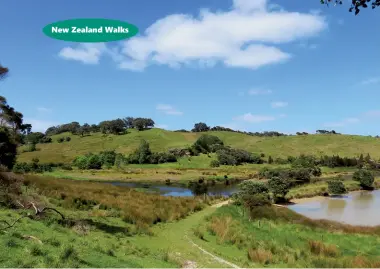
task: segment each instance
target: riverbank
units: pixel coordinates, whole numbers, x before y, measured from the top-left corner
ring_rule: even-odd
[[[380,267],[380,227],[363,228],[346,225],[328,221],[315,221],[293,212],[286,208],[279,207],[257,208],[252,214],[252,219],[248,219],[248,213],[238,206],[232,205],[218,208],[213,214],[202,222],[193,233],[192,239],[204,249],[242,267],[281,267],[294,268],[299,267],[310,268],[337,268]]]

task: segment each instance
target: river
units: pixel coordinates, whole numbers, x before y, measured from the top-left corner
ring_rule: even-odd
[[[136,189],[144,191],[144,192],[162,194],[160,195],[167,196],[187,197],[195,195],[190,188],[181,186],[152,183],[146,183],[124,182],[105,182],[117,186],[122,186]],[[238,190],[238,183],[233,183],[229,185],[221,184],[216,184],[212,186],[207,186],[207,194],[213,196],[218,195],[225,196],[229,196]]]
[[[348,195],[341,197],[321,197],[289,206],[289,208],[298,213],[313,219],[324,219],[331,220],[353,225],[372,226],[380,225],[380,190],[373,191],[360,191],[349,193]]]

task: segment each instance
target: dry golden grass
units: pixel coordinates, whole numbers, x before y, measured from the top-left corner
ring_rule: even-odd
[[[197,198],[167,197],[139,192],[125,187],[119,187],[100,183],[79,181],[33,176],[26,176],[26,180],[35,186],[40,194],[50,197],[54,197],[63,200],[63,206],[87,210],[97,207],[101,209],[107,209],[112,208],[120,211],[122,217],[126,222],[143,226],[154,224],[160,222],[174,221],[182,218],[195,211],[201,210],[203,206],[203,202]],[[99,211],[98,215],[104,214]]]
[[[323,242],[315,240],[309,240],[308,243],[309,248],[312,253],[316,255],[322,255],[330,257],[336,257],[340,255],[338,248],[334,245],[328,245],[323,243]]]
[[[248,248],[248,257],[251,261],[262,264],[270,264],[273,260],[273,256],[271,252],[267,250],[259,248],[260,249],[254,249],[250,248],[249,250]]]

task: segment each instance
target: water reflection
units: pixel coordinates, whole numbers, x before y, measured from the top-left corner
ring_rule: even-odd
[[[236,183],[227,185],[221,184],[210,185],[206,187],[197,184],[187,187],[176,186],[172,186],[161,184],[154,184],[156,183],[147,184],[132,182],[103,182],[108,183],[117,186],[122,186],[126,187],[135,188],[145,191],[145,192],[156,193],[160,194],[164,196],[182,196],[187,197],[189,196],[200,195],[204,193],[215,196],[216,195],[229,196],[234,193],[238,190],[238,184]]]
[[[343,222],[354,225],[367,225],[369,226],[380,225],[380,214],[378,214],[380,206],[380,190],[370,192],[368,191],[357,192],[351,193],[345,197],[339,198],[332,198],[324,197],[317,201],[307,202],[289,206],[293,210],[308,217],[315,219],[326,219]]]
[[[347,201],[342,198],[334,198],[330,199],[325,199],[324,204],[327,204],[327,210],[326,208],[327,215],[332,216],[333,216],[336,218],[340,218],[343,213],[345,208],[347,204]]]

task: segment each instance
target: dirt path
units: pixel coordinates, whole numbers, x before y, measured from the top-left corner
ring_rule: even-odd
[[[185,238],[195,247],[199,249],[199,250],[213,258],[214,260],[220,263],[223,263],[234,268],[240,268],[240,267],[228,261],[213,254],[207,251],[198,245],[194,242],[186,235],[185,234]]]
[[[201,247],[189,238],[187,234],[186,233],[185,237],[193,246],[197,248],[205,254],[210,256],[211,257],[216,261],[220,263],[223,263],[233,268],[240,268],[240,267],[226,260],[211,253],[207,251]],[[228,205],[230,202],[230,200],[229,200],[218,203],[211,206],[214,208],[218,208],[224,205]]]
[[[189,235],[192,233],[193,228],[195,228],[203,221],[205,217],[214,213],[217,208],[227,204],[230,201],[223,201],[223,202],[210,206],[179,221],[168,223],[159,224],[154,227],[153,231],[156,236],[143,236],[133,237],[128,240],[135,242],[134,243],[138,246],[144,247],[148,246],[151,251],[159,252],[165,250],[173,255],[182,262],[182,267],[191,268],[197,267],[200,268],[224,268],[228,267],[233,268],[239,268],[238,266],[211,253],[201,247],[192,240]]]

